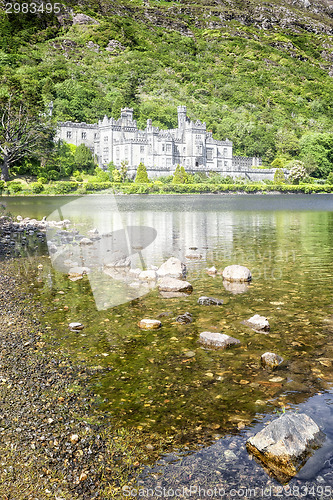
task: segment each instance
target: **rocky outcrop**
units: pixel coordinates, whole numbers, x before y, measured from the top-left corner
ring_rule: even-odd
[[[198,304],[201,305],[223,305],[223,300],[221,300],[216,298],[205,296],[203,296],[198,299]]]
[[[248,452],[254,455],[264,468],[283,484],[296,475],[297,473],[313,453],[315,449],[321,446],[325,437],[316,423],[310,417],[305,414],[288,413],[281,416],[277,419],[267,425],[264,429],[248,440],[246,444]]]
[[[93,24],[97,25],[100,24],[100,23],[91,17],[87,15],[81,13],[74,15],[72,21],[74,26],[75,25],[77,24],[80,25]]]
[[[167,261],[162,264],[157,271],[157,273],[160,277],[167,276],[168,276],[176,278],[184,278],[186,275],[186,265],[179,260],[179,259],[174,257],[170,257]]]
[[[284,359],[280,356],[274,353],[270,352],[265,352],[261,357],[261,362],[262,366],[266,368],[273,369],[277,368],[279,365],[283,363]]]
[[[222,275],[224,280],[231,282],[246,282],[251,281],[252,278],[251,273],[249,269],[243,266],[237,265],[231,265],[224,268]]]
[[[225,349],[231,346],[235,346],[240,344],[240,341],[228,335],[215,332],[200,332],[199,342],[207,346],[216,348],[221,349]]]
[[[165,278],[161,278],[158,282],[158,285],[159,291],[164,292],[181,292],[189,294],[192,293],[193,289],[192,285],[188,282],[183,280],[180,280],[175,278],[167,277],[163,277]]]
[[[270,330],[270,326],[267,318],[266,317],[256,314],[247,320],[243,321],[243,325],[244,324],[250,327],[257,332],[267,332]]]

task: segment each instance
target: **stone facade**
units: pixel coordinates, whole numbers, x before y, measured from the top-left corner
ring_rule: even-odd
[[[152,120],[148,118],[145,130],[139,130],[133,116],[133,108],[123,108],[119,119],[105,117],[96,124],[65,122],[59,123],[58,128],[57,138],[77,146],[84,144],[89,147],[96,157],[100,167],[105,168],[111,161],[118,167],[124,160],[128,165],[128,174],[134,177],[140,161],[145,165],[150,178],[173,174],[177,164],[183,165],[188,173],[204,172],[208,173],[215,172],[226,176],[251,178],[254,173],[253,167],[259,166],[262,161],[258,158],[232,157],[232,142],[228,139],[221,141],[214,139],[211,132],[207,132],[205,122],[190,120],[187,116],[186,106],[178,106],[178,127],[174,129],[162,130],[152,125]],[[275,170],[256,170],[253,180],[273,178]]]

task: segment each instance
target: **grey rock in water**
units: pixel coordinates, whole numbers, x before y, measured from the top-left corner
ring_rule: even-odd
[[[84,325],[78,322],[73,322],[68,325],[71,330],[73,331],[82,330],[84,327]]]
[[[207,274],[211,275],[215,275],[217,274],[217,270],[215,266],[211,266],[213,267],[207,268],[205,269],[207,273]]]
[[[231,346],[235,346],[240,344],[240,341],[228,335],[215,332],[200,332],[199,342],[208,346],[223,349],[225,349]]]
[[[250,327],[254,330],[258,332],[267,332],[270,330],[270,326],[267,318],[266,317],[256,314],[243,322],[246,325]]]
[[[81,245],[92,245],[93,243],[93,241],[91,239],[87,238],[82,238],[79,243]]]
[[[148,270],[140,272],[139,277],[138,275],[139,280],[146,281],[155,281],[157,278],[157,274],[155,270]]]
[[[153,329],[157,329],[161,327],[162,325],[162,324],[159,320],[153,319],[143,319],[139,321],[138,326],[142,329],[149,329],[149,330]]]
[[[248,452],[252,453],[262,466],[277,479],[283,483],[288,481],[295,476],[315,450],[323,444],[325,436],[316,423],[306,414],[288,413],[282,415],[277,419],[270,423],[262,430],[254,436],[249,438],[246,444]]]
[[[198,299],[198,304],[201,305],[223,305],[223,300],[221,300],[216,298],[205,296],[203,296]]]
[[[175,292],[192,293],[193,289],[192,285],[189,282],[170,277],[163,277],[165,278],[161,278],[158,282],[158,287],[161,292]]]
[[[265,368],[274,369],[278,367],[284,360],[282,357],[274,353],[270,352],[265,352],[261,357],[261,363]]]
[[[185,313],[178,316],[177,316],[176,320],[178,323],[185,324],[192,323],[193,319],[193,317],[189,312],[185,312]]]
[[[251,280],[252,278],[251,273],[249,269],[243,266],[237,265],[231,265],[224,268],[224,269],[222,273],[223,279],[227,281],[234,282],[234,281],[239,282],[247,282]]]
[[[162,277],[164,276],[168,276],[176,278],[184,278],[186,275],[186,265],[179,260],[179,259],[174,257],[170,257],[167,261],[162,264],[157,271],[158,275]]]
[[[234,295],[241,294],[247,292],[249,288],[249,282],[232,282],[224,280],[223,281],[223,285],[226,291],[230,292]]]

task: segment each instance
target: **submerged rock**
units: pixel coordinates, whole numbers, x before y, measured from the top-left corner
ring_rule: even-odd
[[[207,268],[205,269],[207,273],[207,274],[211,275],[215,275],[217,274],[217,270],[215,266],[211,266],[213,267]]]
[[[92,245],[93,243],[93,241],[91,239],[87,238],[86,239],[85,237],[81,239],[79,243],[81,245]]]
[[[176,278],[184,278],[186,275],[186,265],[179,260],[178,258],[172,257],[165,262],[161,265],[157,271],[157,274],[162,277],[164,276],[168,276]]]
[[[161,327],[162,325],[162,324],[159,320],[151,319],[143,319],[139,321],[138,326],[143,329],[157,329]]]
[[[226,291],[227,291],[235,295],[244,293],[248,291],[249,287],[249,282],[232,282],[224,280],[223,281],[223,285]]]
[[[315,449],[321,447],[324,441],[325,436],[317,425],[310,417],[305,414],[288,413],[281,416],[277,419],[267,425],[264,429],[248,440],[246,444],[248,452],[252,453],[264,467],[266,471],[270,473],[281,482],[285,483],[295,476],[308,459],[313,453]]]
[[[258,332],[267,332],[270,330],[270,326],[267,318],[266,317],[256,314],[243,322],[246,325],[250,327],[254,330]]]
[[[282,357],[274,353],[270,352],[265,352],[261,357],[261,363],[264,367],[268,368],[273,369],[277,368],[284,360]]]
[[[84,325],[78,322],[73,322],[68,325],[69,327],[72,331],[81,330],[84,328]]]
[[[140,272],[139,277],[138,275],[139,280],[146,281],[154,281],[157,279],[157,275],[155,270],[148,270]]]
[[[161,279],[160,279],[158,283],[158,287],[161,292],[179,292],[188,293],[186,294],[192,293],[193,289],[192,285],[189,282],[170,277],[165,277]]]
[[[239,345],[240,341],[228,335],[214,332],[200,332],[199,342],[200,342],[208,346],[214,347],[216,348],[225,349],[233,345]]]
[[[177,316],[176,320],[178,323],[185,324],[192,323],[193,319],[193,317],[189,312],[185,312],[185,313],[178,316]]]
[[[251,273],[249,269],[243,266],[237,265],[230,265],[230,266],[225,267],[222,273],[223,279],[227,281],[234,282],[234,281],[239,282],[246,282],[251,280],[252,278]]]
[[[223,305],[223,300],[221,300],[216,298],[205,296],[203,296],[198,299],[198,304],[201,305]]]

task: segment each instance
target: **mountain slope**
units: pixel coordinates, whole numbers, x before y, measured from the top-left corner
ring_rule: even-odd
[[[234,140],[234,154],[259,155],[269,164],[277,155],[287,158],[305,155],[305,145],[314,143],[315,153],[311,149],[306,154],[315,157],[319,140],[333,132],[332,94],[333,88],[333,1],[231,0],[188,0],[180,2],[128,0],[120,1],[93,0],[88,2],[66,2],[66,7],[58,16],[38,15],[1,15],[2,49],[0,56],[2,92],[16,88],[26,100],[45,107],[50,100],[54,100],[54,115],[56,119],[94,122],[105,114],[117,116],[122,106],[132,106],[140,126],[144,127],[147,117],[153,118],[153,124],[163,127],[176,126],[176,105],[187,104],[189,116],[205,121],[216,137]],[[12,49],[8,51],[8,36],[13,38]],[[80,17],[80,12],[91,18]]]

